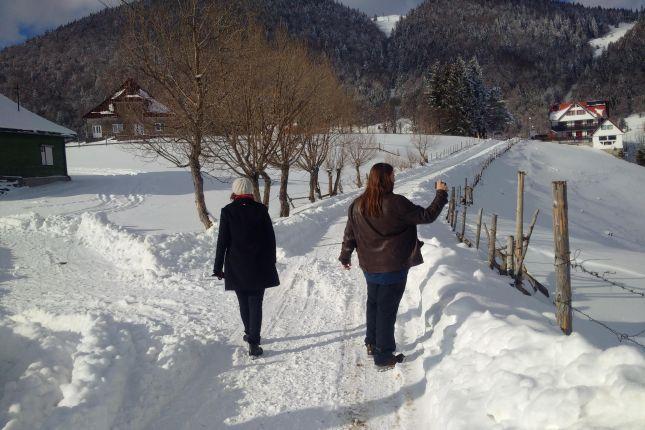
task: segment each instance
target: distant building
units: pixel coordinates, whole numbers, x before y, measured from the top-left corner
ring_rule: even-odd
[[[593,147],[599,149],[623,149],[623,137],[625,133],[615,124],[611,120],[607,119],[601,123],[600,127],[594,132],[592,137]]]
[[[83,116],[86,124],[86,135],[90,141],[111,138],[115,138],[123,140],[159,136],[163,135],[167,120],[170,115],[170,111],[167,107],[156,100],[133,79],[127,79],[120,88],[102,102]],[[133,118],[140,119],[134,122]]]
[[[596,101],[580,102],[575,101],[552,105],[549,112],[550,130],[549,137],[551,140],[564,141],[582,141],[591,142],[594,132],[599,128],[601,123],[608,117],[607,107],[605,101]]]
[[[26,185],[37,185],[60,180],[69,180],[66,157],[65,146],[65,141],[77,137],[75,132],[52,122],[31,112],[0,93],[0,177],[7,179],[14,179]]]

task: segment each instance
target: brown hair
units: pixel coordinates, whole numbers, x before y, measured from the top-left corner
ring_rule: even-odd
[[[393,168],[390,164],[384,163],[377,163],[371,168],[368,179],[365,191],[358,199],[358,204],[361,212],[364,216],[379,217],[382,213],[382,202],[383,196],[393,192],[394,183],[393,176]]]

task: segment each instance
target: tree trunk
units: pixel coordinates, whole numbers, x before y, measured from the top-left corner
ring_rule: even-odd
[[[309,188],[309,200],[311,203],[315,202],[315,192],[317,191],[318,177],[319,170],[318,168],[314,168],[310,173]],[[318,194],[320,194],[319,191]]]
[[[317,195],[319,200],[322,200],[322,194],[319,181],[318,182],[318,178],[317,178],[315,187],[315,191]]]
[[[204,194],[203,178],[201,172],[201,166],[198,158],[194,157],[189,160],[189,165],[194,187],[195,202],[199,218],[206,229],[209,229],[212,225],[206,205]]]
[[[355,165],[356,173],[356,184],[358,188],[361,188],[363,184],[362,183],[361,175],[360,171],[360,167],[359,165]]]
[[[342,169],[336,169],[336,177],[334,185],[333,195],[337,195],[340,192],[342,192],[342,187],[340,183]]]
[[[256,173],[251,176],[249,176],[249,180],[250,180],[253,186],[253,190],[254,198],[256,202],[260,202],[261,201],[260,194],[259,179],[259,175]]]
[[[263,199],[262,203],[268,208],[269,208],[270,197],[271,185],[271,179],[268,174],[264,171],[263,170],[260,174],[260,175],[263,179],[264,185],[264,190]]]
[[[289,165],[285,165],[281,167],[280,188],[279,192],[280,210],[280,217],[288,217],[290,212],[290,208],[288,198],[287,191],[289,175]]]
[[[333,171],[330,169],[327,170],[328,180],[328,193],[330,197],[334,195],[333,182]]]

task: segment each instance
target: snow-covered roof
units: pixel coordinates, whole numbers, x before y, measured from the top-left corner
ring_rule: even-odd
[[[76,136],[75,132],[69,129],[59,125],[29,111],[22,106],[18,110],[18,104],[0,93],[0,129],[13,130],[21,132],[25,132],[47,134],[53,134],[65,136]]]
[[[609,119],[605,119],[605,120],[601,122],[597,129],[595,130],[593,134],[594,136],[600,132],[606,130],[602,130],[602,126],[608,123],[612,124],[618,132],[614,131],[611,132],[612,134],[623,135],[625,132],[617,125],[612,121]]]
[[[606,104],[602,101],[592,101],[588,102],[567,102],[554,105],[551,109],[549,115],[549,119],[552,121],[558,121],[562,119],[566,112],[575,107],[578,107],[583,109],[596,118],[601,118],[606,116]]]
[[[117,91],[111,96],[83,116],[84,119],[93,118],[100,118],[119,117],[119,113],[115,109],[116,104],[121,103],[130,103],[134,102],[141,103],[145,106],[145,115],[150,117],[165,116],[170,115],[170,109],[155,99],[133,79],[127,79]]]

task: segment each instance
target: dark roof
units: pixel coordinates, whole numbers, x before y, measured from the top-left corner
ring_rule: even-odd
[[[151,117],[170,116],[170,110],[164,105],[156,100],[133,79],[130,78],[125,81],[120,88],[116,90],[113,94],[83,116],[83,119],[94,118],[118,118],[119,116],[116,111],[115,104],[124,103],[143,103],[146,108],[145,115]]]

